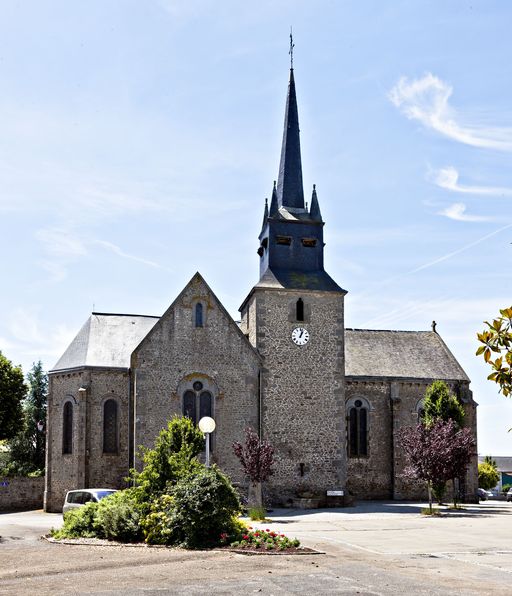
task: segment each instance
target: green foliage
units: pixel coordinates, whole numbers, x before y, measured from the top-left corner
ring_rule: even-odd
[[[486,363],[491,366],[493,372],[486,377],[498,384],[503,395],[508,397],[512,392],[512,307],[500,310],[500,316],[493,320],[492,323],[485,321],[487,328],[481,333],[477,333],[477,338],[482,345],[477,348],[476,355],[478,356],[482,355]]]
[[[432,493],[434,498],[437,502],[438,504],[442,504],[443,499],[445,491],[446,491],[446,482],[442,481],[438,482],[433,482],[432,485]]]
[[[490,456],[485,456],[484,461],[486,463],[490,465],[496,469],[497,471],[497,465],[496,460],[495,460]]]
[[[464,409],[455,396],[450,390],[447,384],[443,381],[437,380],[427,387],[424,400],[424,410],[423,423],[428,426],[434,424],[436,420],[442,420],[446,422],[450,419],[454,421],[459,428],[463,426],[464,418]]]
[[[25,396],[27,389],[25,384],[21,367],[13,366],[11,362],[0,352],[0,440],[7,439],[12,439],[23,426],[22,408],[21,403]]]
[[[94,517],[94,528],[97,536],[112,540],[124,542],[137,542],[143,540],[143,534],[141,524],[144,513],[144,507],[139,503],[137,489],[126,489],[115,493],[103,499],[97,504]]]
[[[187,475],[176,483],[167,494],[163,494],[153,503],[152,510],[143,523],[147,543],[182,546],[188,548],[200,548],[214,546],[220,542],[220,534],[229,533],[233,530],[234,519],[240,512],[240,504],[238,495],[225,475],[215,466],[208,468],[203,466],[192,474]]]
[[[496,468],[485,462],[478,464],[478,486],[483,489],[488,490],[494,488],[499,481],[500,477],[499,473]]]
[[[51,535],[57,539],[88,537],[98,537],[97,530],[95,526],[95,517],[99,503],[91,502],[81,507],[77,508],[67,512],[64,516],[64,522],[62,528],[58,530],[52,530]]]
[[[228,479],[217,467],[207,468],[196,459],[196,455],[203,449],[204,441],[203,436],[188,418],[174,418],[160,433],[152,450],[144,449],[142,457],[144,467],[140,473],[131,471],[137,485],[96,502],[66,513],[63,529],[52,533],[57,538],[95,537],[126,542],[140,541],[144,535],[147,543],[181,546],[192,548],[215,546],[221,541],[220,535],[226,533],[241,532],[243,528],[236,518],[241,508],[238,495]]]
[[[141,490],[141,500],[150,500],[163,493],[169,484],[174,484],[182,477],[190,473],[193,468],[197,469],[200,465],[195,458],[204,448],[204,436],[188,417],[174,417],[160,433],[156,440],[154,449],[141,449],[141,457],[143,464],[143,470],[139,472],[132,470],[131,475],[135,483]]]
[[[502,486],[502,493],[507,493],[510,488],[512,488],[512,484],[506,484]]]
[[[265,521],[266,517],[266,509],[263,507],[251,507],[248,511],[249,518],[253,521]]]
[[[9,452],[9,458],[3,469],[4,474],[9,476],[39,476],[44,475],[45,459],[45,437],[44,426],[46,418],[46,406],[48,387],[48,379],[41,362],[35,363],[27,376],[29,384],[29,392],[22,404],[22,426],[18,433],[8,442]],[[38,423],[43,425],[43,430],[38,430]]]
[[[441,514],[440,513],[439,509],[433,508],[424,508],[421,510],[421,514],[423,515],[432,516],[438,516]]]

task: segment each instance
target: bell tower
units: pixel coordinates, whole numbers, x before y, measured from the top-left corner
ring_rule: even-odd
[[[302,492],[310,492],[323,497],[328,490],[344,490],[346,481],[345,408],[344,389],[344,297],[346,293],[324,270],[323,222],[315,185],[308,208],[304,201],[298,113],[293,63],[289,78],[278,179],[273,186],[270,206],[266,200],[258,251],[260,266],[260,278],[241,306],[242,329],[263,358],[260,386],[260,434],[275,447],[275,471],[268,484],[274,502],[285,503]]]

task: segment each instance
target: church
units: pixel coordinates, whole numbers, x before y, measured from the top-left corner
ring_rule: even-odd
[[[175,414],[189,416],[196,424],[202,416],[213,416],[217,425],[212,437],[212,460],[243,490],[247,484],[231,446],[234,441],[243,441],[245,427],[252,427],[275,448],[274,474],[266,485],[269,500],[276,505],[291,505],[296,497],[309,492],[328,505],[328,493],[364,499],[411,499],[424,497],[424,486],[403,477],[404,459],[397,437],[398,429],[418,423],[425,389],[434,380],[445,380],[466,410],[465,420],[476,436],[476,407],[466,374],[435,329],[422,331],[373,330],[345,328],[344,305],[346,291],[324,271],[323,219],[315,186],[308,206],[304,197],[297,103],[293,67],[289,79],[278,181],[274,184],[270,204],[265,203],[258,248],[259,280],[241,302],[239,323],[232,318],[203,277],[197,272],[161,317],[93,312],[50,372],[47,422],[46,511],[61,511],[66,490],[88,487],[125,488],[128,469],[138,465],[138,446],[151,447],[159,432]],[[477,454],[460,486],[467,500],[473,500],[477,489]]]

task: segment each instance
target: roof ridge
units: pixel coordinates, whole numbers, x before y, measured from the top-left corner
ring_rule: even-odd
[[[407,330],[385,329],[377,329],[355,328],[351,328],[345,327],[345,331],[364,331],[377,332],[400,333],[436,333],[430,330]]]
[[[137,317],[154,318],[158,319],[162,317],[159,315],[134,314],[132,313],[114,313],[98,312],[94,311],[90,314],[92,315],[111,316],[116,316]]]

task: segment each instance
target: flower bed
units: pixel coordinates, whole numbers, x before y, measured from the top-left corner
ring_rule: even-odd
[[[265,530],[249,528],[237,536],[231,536],[225,533],[220,535],[221,544],[231,549],[254,552],[260,552],[273,551],[290,553],[305,549],[300,549],[300,541],[297,539],[291,539],[284,534],[266,529]]]

